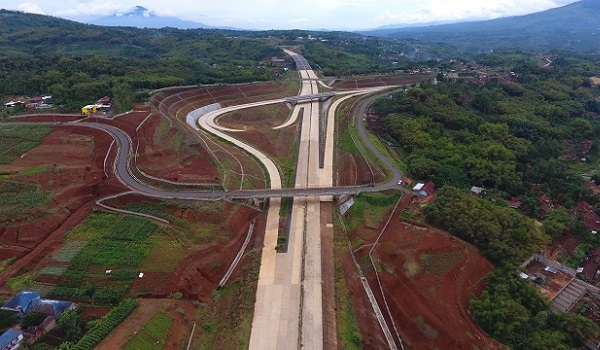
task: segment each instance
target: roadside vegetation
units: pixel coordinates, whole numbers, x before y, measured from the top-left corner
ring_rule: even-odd
[[[361,334],[358,327],[357,317],[354,308],[352,300],[349,293],[345,276],[342,264],[342,258],[349,254],[347,241],[345,237],[346,233],[342,231],[339,220],[335,220],[336,227],[336,231],[334,235],[334,283],[335,294],[336,316],[337,336],[340,347],[346,349],[361,349]]]
[[[192,341],[194,349],[208,350],[215,349],[236,349],[243,350],[248,349],[253,318],[256,288],[260,264],[260,255],[262,247],[250,251],[252,262],[243,267],[244,275],[220,289],[213,291],[213,302],[199,304],[196,310],[196,317],[200,320]]]

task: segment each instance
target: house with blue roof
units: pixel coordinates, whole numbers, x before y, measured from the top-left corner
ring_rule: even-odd
[[[45,299],[41,299],[41,293],[33,291],[22,291],[7,301],[0,309],[19,313],[22,316],[34,311],[39,311],[44,313],[48,316],[56,318],[66,310],[74,309],[77,307],[75,303],[70,301],[64,301]],[[4,350],[1,347],[0,350]]]
[[[14,296],[5,303],[0,309],[3,310],[11,311],[20,313],[22,315],[26,314],[29,307],[33,300],[40,299],[41,293],[33,291],[22,291]]]
[[[70,301],[62,301],[46,299],[34,299],[26,310],[25,314],[36,311],[42,312],[49,316],[56,318],[60,315],[66,310],[74,309],[76,306],[76,304]]]
[[[15,350],[20,346],[20,342],[23,340],[23,336],[22,332],[12,329],[10,329],[4,333],[0,337],[0,350]]]

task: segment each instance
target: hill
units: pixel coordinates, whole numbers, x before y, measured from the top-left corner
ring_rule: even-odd
[[[2,56],[10,55],[25,56],[33,54],[89,55],[94,54],[133,58],[156,58],[167,55],[170,57],[187,55],[193,57],[201,57],[210,64],[228,61],[224,56],[241,60],[262,60],[266,55],[281,52],[240,32],[211,29],[198,29],[182,30],[174,28],[154,29],[156,28],[113,27],[85,24],[55,17],[4,10],[0,10],[0,45],[2,49]]]
[[[580,51],[597,51],[600,47],[598,43],[600,36],[600,1],[594,0],[583,0],[566,6],[528,15],[503,18],[493,20],[440,25],[435,26],[394,29],[385,29],[363,32],[363,34],[400,39],[414,39],[429,43],[436,42],[445,43],[466,51],[486,51],[502,48],[511,48],[541,50],[564,49]]]

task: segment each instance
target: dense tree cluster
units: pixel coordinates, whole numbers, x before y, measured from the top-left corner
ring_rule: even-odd
[[[428,221],[438,226],[443,227],[451,233],[477,246],[490,261],[497,265],[526,260],[533,253],[540,250],[549,242],[548,238],[533,221],[507,206],[499,206],[492,202],[484,200],[453,187],[445,187],[438,191],[436,200],[424,209]]]
[[[384,117],[389,140],[403,149],[410,175],[421,180],[433,180],[440,188],[435,201],[423,209],[428,221],[477,246],[497,267],[481,297],[471,300],[471,310],[481,327],[497,339],[516,349],[566,349],[582,346],[585,340],[599,333],[596,324],[580,315],[550,312],[548,302],[531,283],[518,278],[518,266],[533,253],[539,251],[553,238],[565,232],[587,232],[582,223],[575,220],[567,208],[573,208],[576,202],[584,199],[596,205],[599,201],[583,187],[579,158],[585,157],[588,162],[597,162],[600,125],[597,97],[600,91],[589,84],[589,77],[600,74],[600,66],[593,58],[563,54],[550,68],[541,66],[522,53],[486,55],[480,58],[483,63],[496,66],[506,65],[506,74],[488,80],[483,86],[438,77],[441,83],[425,85],[377,101],[373,108]],[[539,197],[545,193],[557,206],[553,209],[545,209],[545,219],[541,227],[524,214],[537,218],[542,214]],[[489,198],[483,199],[467,193],[466,189],[473,185],[485,187]],[[502,197],[507,199],[517,195],[521,202],[521,212],[502,204]],[[582,144],[593,145],[584,152]]]
[[[585,140],[592,140],[592,147],[585,156],[589,163],[598,157],[598,133],[600,129],[599,104],[595,97],[600,91],[590,86],[589,77],[600,73],[600,65],[591,63],[574,56],[557,60],[552,68],[544,68],[524,55],[487,55],[480,59],[487,64],[508,63],[517,73],[489,79],[483,86],[463,81],[442,80],[438,85],[428,84],[378,101],[373,107],[384,117],[389,138],[409,154],[407,161],[410,175],[420,179],[430,179],[440,186],[446,184],[460,187],[481,186],[507,197],[529,195],[533,196],[532,184],[544,184],[544,191],[559,203],[569,207],[586,192],[583,188],[581,178],[571,168],[572,161],[581,157],[580,145]],[[570,146],[573,160],[563,159],[569,152]]]
[[[569,349],[581,347],[587,339],[598,334],[598,326],[590,320],[579,314],[556,312],[549,311],[549,306],[546,300],[529,281],[521,280],[515,273],[513,268],[500,268],[491,275],[489,285],[479,298],[472,299],[470,307],[471,311],[478,321],[479,325],[491,335],[502,342],[510,345],[515,349],[533,350],[544,349]]]

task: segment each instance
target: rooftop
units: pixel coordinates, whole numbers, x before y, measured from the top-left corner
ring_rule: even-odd
[[[2,307],[2,309],[14,310],[15,311],[19,310],[25,312],[26,310],[33,300],[39,299],[41,295],[39,292],[29,291],[22,291],[7,301]]]

